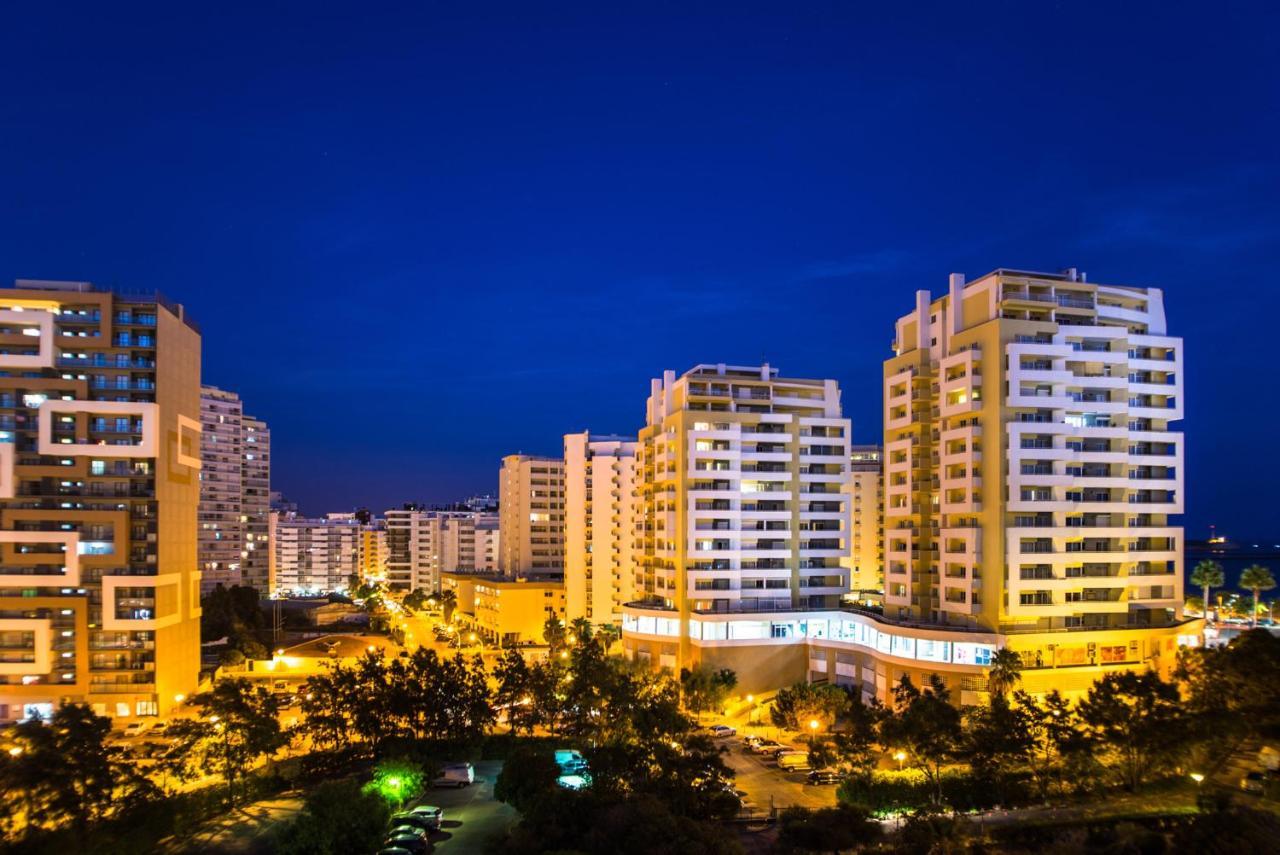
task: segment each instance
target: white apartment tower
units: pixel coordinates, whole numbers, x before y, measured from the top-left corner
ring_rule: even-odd
[[[947,294],[934,300],[926,290],[917,293],[915,310],[897,321],[895,356],[885,363],[885,615],[995,630],[1038,630],[1162,626],[1180,618],[1182,595],[1182,530],[1167,518],[1183,511],[1183,436],[1169,427],[1183,417],[1181,339],[1168,335],[1160,290],[1090,283],[1074,270],[1053,274],[998,270],[970,283],[953,274]]]
[[[320,593],[347,590],[350,576],[361,574],[362,526],[351,514],[331,514],[321,520],[281,515],[277,512],[272,514],[275,592]]]
[[[770,365],[750,366],[698,365],[677,378],[673,371],[652,382],[646,426],[640,434],[638,591],[646,599],[679,609],[681,628],[691,612],[763,611],[798,607],[833,608],[847,589],[847,572],[840,564],[849,554],[849,495],[844,489],[849,459],[850,421],[841,415],[840,394],[836,381],[783,378]],[[682,655],[688,641],[682,629]]]
[[[394,590],[440,590],[440,572],[453,571],[496,572],[499,553],[498,518],[496,514],[465,511],[439,511],[425,510],[412,506],[386,511],[386,576],[388,584]]]
[[[634,551],[636,519],[635,485],[637,441],[631,438],[612,436],[595,436],[585,432],[564,437],[564,554],[566,617],[571,620],[582,616],[595,623],[620,623],[623,605],[634,597],[636,567]]]
[[[509,579],[540,573],[544,574],[562,572],[564,567],[564,463],[563,459],[516,454],[503,457],[500,474],[499,493],[500,542],[499,547],[499,570]]]
[[[245,414],[242,418],[243,452],[241,474],[241,509],[243,540],[241,575],[243,583],[261,592],[270,591],[269,564],[270,543],[269,539],[271,436],[266,422]]]
[[[264,421],[245,414],[241,400],[236,393],[206,385],[201,388],[201,497],[199,509],[198,553],[202,577],[202,591],[207,592],[219,584],[226,586],[245,584],[264,592],[268,591],[268,507],[270,488],[270,434]]]
[[[243,406],[237,394],[205,385],[201,390],[201,458],[198,548],[202,592],[206,592],[221,584],[228,587],[242,583],[241,567],[245,528],[241,520],[243,461]]]

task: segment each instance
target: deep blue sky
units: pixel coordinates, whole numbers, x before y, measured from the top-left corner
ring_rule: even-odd
[[[632,432],[641,424],[649,377],[701,361],[772,362],[788,374],[837,377],[858,441],[877,440],[881,421],[880,362],[916,288],[944,289],[949,271],[975,276],[997,267],[1084,268],[1095,281],[1164,287],[1172,332],[1186,336],[1189,533],[1212,523],[1240,536],[1276,532],[1270,495],[1280,481],[1275,387],[1280,220],[1280,22],[1273,6],[1225,3],[675,4],[413,4],[206,4],[196,13],[179,4],[9,4],[0,18],[0,274],[159,288],[189,306],[205,330],[205,380],[236,390],[274,428],[275,485],[314,512],[495,491],[498,459],[508,451],[557,452],[564,431]]]

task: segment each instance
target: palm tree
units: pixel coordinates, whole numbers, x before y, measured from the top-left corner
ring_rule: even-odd
[[[578,617],[570,621],[569,628],[577,643],[585,643],[590,641],[592,636],[592,625],[589,619],[585,617]]]
[[[1004,698],[1021,678],[1022,660],[1017,653],[1008,648],[1002,648],[995,651],[992,656],[988,672],[988,687],[991,694]]]
[[[1266,590],[1270,590],[1276,587],[1276,581],[1271,571],[1267,568],[1255,564],[1245,569],[1242,573],[1239,583],[1241,588],[1253,592],[1253,600],[1251,606],[1251,627],[1257,627],[1257,612],[1260,601],[1260,592]]]
[[[450,589],[443,591],[436,597],[441,604],[443,618],[446,623],[450,622],[457,605],[457,595],[455,590]]]
[[[1206,620],[1209,618],[1210,588],[1219,587],[1225,583],[1225,573],[1221,564],[1210,559],[1203,559],[1194,567],[1190,580],[1193,584],[1203,588],[1203,613]]]

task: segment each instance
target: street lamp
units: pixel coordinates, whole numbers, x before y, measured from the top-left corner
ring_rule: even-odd
[[[809,722],[809,727],[812,735],[816,735],[819,728],[819,723],[817,719],[811,719]]]
[[[893,756],[899,763],[899,770],[902,771],[903,762],[906,758],[905,752],[901,751],[897,751]]]
[[[1199,785],[1204,781],[1205,777],[1202,773],[1193,772],[1189,775],[1193,781]]]
[[[10,756],[15,758],[19,756],[23,753],[23,748],[15,746],[7,750]]]

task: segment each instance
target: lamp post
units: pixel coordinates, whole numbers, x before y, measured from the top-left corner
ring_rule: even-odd
[[[897,760],[899,764],[899,771],[901,772],[903,767],[903,763],[906,758],[905,752],[899,750],[892,756]]]

